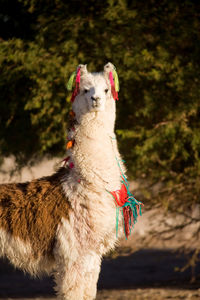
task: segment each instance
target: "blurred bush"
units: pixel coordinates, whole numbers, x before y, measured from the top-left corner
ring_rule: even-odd
[[[0,10],[0,156],[15,155],[18,162],[25,164],[35,157],[41,157],[45,154],[60,155],[64,153],[68,111],[70,110],[69,96],[66,91],[66,81],[79,63],[87,63],[90,71],[100,71],[106,62],[111,61],[117,66],[121,88],[117,114],[117,132],[121,150],[127,163],[132,178],[144,178],[152,183],[161,181],[164,187],[158,195],[158,199],[166,207],[180,208],[180,204],[187,206],[200,202],[200,92],[200,65],[199,61],[200,45],[200,4],[196,1],[151,0],[147,1],[109,0],[104,1],[84,0],[65,1],[57,0],[2,0]],[[148,198],[153,201],[152,194]]]

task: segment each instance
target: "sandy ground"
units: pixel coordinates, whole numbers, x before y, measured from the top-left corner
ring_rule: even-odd
[[[196,269],[197,278],[195,283],[190,283],[191,275],[190,269],[183,272],[174,271],[179,267],[183,267],[186,262],[186,258],[177,254],[176,249],[186,242],[194,247],[199,244],[199,241],[191,241],[192,233],[194,228],[190,227],[183,230],[172,240],[148,239],[148,244],[146,241],[151,230],[156,227],[163,227],[164,213],[155,210],[145,212],[135,227],[131,237],[128,241],[124,239],[120,241],[119,246],[116,251],[112,253],[103,260],[102,269],[99,280],[97,300],[103,299],[110,300],[135,300],[150,299],[154,300],[169,299],[200,299],[200,262]],[[53,283],[52,278],[46,277],[40,280],[32,278],[13,268],[6,260],[0,260],[0,299],[36,300],[55,299],[55,294],[53,290]],[[29,180],[50,174],[54,171],[59,164],[60,160],[59,158],[50,161],[44,160],[38,165],[31,168],[25,167],[21,173],[16,173],[10,178],[10,172],[14,166],[14,162],[13,158],[7,158],[0,170],[0,183],[16,181],[24,181]],[[172,216],[169,220],[170,224],[177,221]],[[132,182],[132,187],[135,188],[136,184]]]
[[[155,289],[146,289],[124,290],[114,290],[106,291],[104,290],[99,292],[97,296],[96,300],[147,300],[151,299],[153,300],[174,299],[187,299],[196,300],[200,299],[200,292],[199,290],[195,291],[174,289],[161,289],[157,288]],[[56,297],[49,297],[45,298],[39,297],[35,297],[37,298],[28,298],[30,300],[56,300]],[[16,299],[16,298],[2,298],[0,299],[4,300],[11,299],[9,300]],[[18,298],[20,300],[27,300],[27,298]]]
[[[185,257],[177,255],[174,251],[168,249],[164,250],[158,249],[145,249],[132,253],[127,248],[124,252],[118,249],[118,256],[114,259],[108,257],[104,259],[98,285],[98,291],[97,300],[104,299],[111,300],[151,299],[155,300],[168,299],[200,299],[200,278],[193,284],[190,283],[190,274],[189,270],[181,273],[173,271],[177,267],[181,267],[185,262]],[[7,261],[0,261],[0,299],[39,299],[43,300],[48,299],[55,299],[53,287],[53,281],[49,276],[42,279],[34,279],[13,268]],[[200,270],[200,263],[197,268],[198,273]]]

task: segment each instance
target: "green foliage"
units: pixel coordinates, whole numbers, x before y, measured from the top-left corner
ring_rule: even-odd
[[[180,200],[186,204],[199,201],[200,155],[200,81],[199,55],[200,49],[199,21],[200,4],[188,0],[180,1],[169,1],[163,0],[158,3],[154,0],[144,2],[123,0],[90,1],[32,0],[14,0],[11,5],[19,11],[15,19],[6,1],[3,1],[0,18],[0,24],[3,24],[4,32],[0,34],[0,109],[1,113],[0,126],[0,155],[4,156],[13,153],[19,161],[26,162],[34,156],[41,156],[46,153],[57,154],[65,153],[64,143],[67,125],[67,114],[70,109],[69,96],[66,90],[66,82],[79,63],[88,63],[91,71],[101,70],[106,62],[111,61],[116,65],[121,88],[117,114],[117,131],[120,142],[120,148],[123,153],[132,177],[145,177],[152,181],[164,181],[168,192],[161,194],[173,199],[174,192],[180,194]],[[26,27],[23,33],[24,23]]]

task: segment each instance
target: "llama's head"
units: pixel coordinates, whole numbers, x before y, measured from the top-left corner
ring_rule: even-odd
[[[95,112],[102,112],[111,106],[114,107],[115,105],[113,97],[113,89],[112,82],[114,85],[113,77],[112,73],[116,72],[113,65],[111,63],[107,63],[104,67],[104,71],[97,73],[91,73],[87,71],[87,65],[79,65],[76,74],[76,85],[72,100],[73,102],[72,107],[76,115],[82,115],[86,113]]]

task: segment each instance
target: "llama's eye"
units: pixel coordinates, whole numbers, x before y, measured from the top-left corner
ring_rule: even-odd
[[[85,88],[84,93],[86,93],[90,90],[86,89]]]
[[[108,89],[105,89],[105,93],[109,92],[108,91]]]

